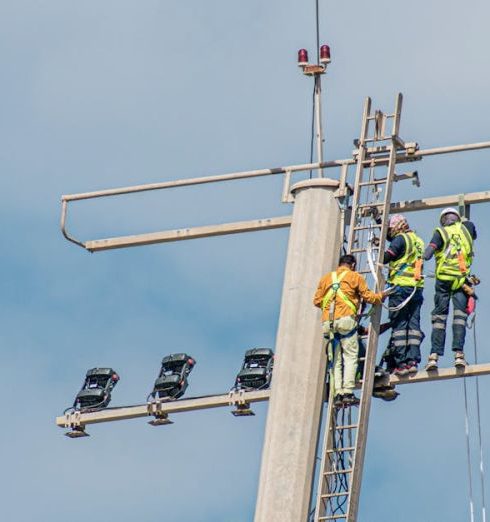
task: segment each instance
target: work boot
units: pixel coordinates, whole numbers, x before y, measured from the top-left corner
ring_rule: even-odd
[[[352,393],[348,393],[343,396],[343,401],[342,401],[344,406],[355,406],[359,405],[359,399]]]
[[[395,387],[391,385],[386,385],[388,386],[384,386],[377,388],[373,388],[373,397],[382,399],[389,402],[395,400],[399,394],[395,389]]]
[[[425,366],[426,371],[432,371],[437,370],[438,366],[438,359],[439,357],[437,353],[431,353],[428,358],[428,361],[426,367]]]
[[[418,364],[414,361],[408,361],[406,364],[406,368],[409,374],[413,374],[417,373],[418,369]]]
[[[454,361],[454,365],[456,368],[460,367],[464,367],[468,365],[465,359],[464,352],[460,351],[455,351],[454,354],[455,359]]]
[[[339,408],[341,408],[343,405],[343,396],[339,394],[337,394],[334,399],[334,407]]]
[[[405,363],[401,363],[397,368],[396,367],[393,373],[398,376],[404,376],[408,375],[409,371],[409,370],[406,364]]]

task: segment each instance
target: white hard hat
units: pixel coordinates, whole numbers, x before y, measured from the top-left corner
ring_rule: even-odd
[[[457,215],[460,220],[461,218],[461,216],[459,211],[455,208],[451,207],[446,207],[448,208],[443,209],[440,214],[440,219],[447,214],[453,214]]]
[[[452,207],[448,207],[443,210],[440,215],[440,223],[442,226],[446,226],[452,224],[456,222],[461,222],[461,217],[460,213],[457,209]],[[451,215],[455,217],[451,218]]]

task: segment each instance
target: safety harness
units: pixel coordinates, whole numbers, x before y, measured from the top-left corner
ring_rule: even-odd
[[[423,287],[424,283],[422,272],[424,243],[413,231],[400,234],[405,243],[405,252],[403,256],[395,261],[390,262],[389,267],[389,274],[388,281],[391,285],[396,286]]]
[[[473,240],[467,228],[458,222],[451,225],[437,228],[443,242],[443,248],[438,252],[436,252],[436,276],[439,280],[452,282],[451,289],[454,291],[459,289],[463,284],[471,266],[473,258]]]
[[[331,272],[331,276],[332,282],[330,287],[322,300],[322,310],[329,308],[329,327],[328,336],[325,336],[328,340],[326,348],[327,352],[328,368],[330,375],[330,382],[334,385],[330,387],[330,392],[334,397],[335,393],[335,384],[333,378],[333,364],[335,351],[341,346],[341,340],[351,337],[357,332],[357,325],[350,331],[344,334],[338,332],[334,332],[334,326],[336,302],[338,296],[350,309],[355,317],[358,311],[357,307],[348,296],[340,289],[340,284],[349,271],[345,270],[340,275],[335,272]],[[342,360],[342,376],[343,374],[343,358]]]
[[[330,327],[333,327],[334,316],[337,296],[353,311],[353,315],[357,315],[357,307],[347,295],[340,289],[340,282],[344,279],[348,272],[348,270],[344,270],[339,276],[336,271],[331,273],[332,284],[325,295],[322,301],[322,309],[324,310],[330,305],[329,316]]]

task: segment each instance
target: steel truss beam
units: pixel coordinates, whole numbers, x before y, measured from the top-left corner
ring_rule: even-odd
[[[107,409],[89,413],[70,413],[56,418],[56,425],[63,428],[75,428],[86,425],[152,416],[161,417],[174,413],[223,407],[236,407],[243,406],[256,402],[261,402],[269,400],[270,390],[258,391],[217,395],[179,400],[171,402],[160,402],[157,406],[152,408],[147,404]],[[392,375],[388,378],[391,384],[398,385],[447,380],[465,377],[471,377],[490,374],[490,363],[470,365],[463,369],[449,368],[442,368],[433,372],[420,371],[408,377],[400,377]],[[384,383],[377,381],[378,385]]]

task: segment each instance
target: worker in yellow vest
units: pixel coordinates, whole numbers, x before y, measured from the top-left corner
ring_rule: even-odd
[[[355,271],[356,267],[356,258],[350,254],[341,256],[337,270],[326,274],[321,278],[313,300],[314,305],[323,310],[322,318],[325,337],[329,339],[330,363],[333,357],[333,375],[334,403],[336,407],[355,405],[360,402],[354,394],[355,380],[358,363],[358,356],[359,346],[357,329],[358,325],[358,314],[362,300],[372,304],[380,304],[384,297],[384,293],[375,293],[369,290],[364,277]]]
[[[389,272],[387,282],[394,290],[389,297],[389,317],[392,327],[392,333],[390,341],[391,354],[395,365],[393,372],[400,376],[416,373],[421,359],[420,346],[424,336],[420,326],[420,313],[423,300],[423,290],[424,282],[422,274],[422,266],[424,250],[424,243],[410,227],[408,222],[402,214],[395,214],[389,219],[387,239],[391,242],[384,255],[384,263],[388,264]]]
[[[450,301],[453,303],[453,320],[452,324],[453,336],[452,348],[455,359],[454,363],[456,367],[463,367],[467,365],[464,354],[464,345],[465,341],[468,297],[463,288],[467,276],[469,276],[473,257],[473,242],[477,236],[475,225],[469,221],[462,221],[460,213],[454,208],[445,208],[440,215],[440,227],[436,228],[432,238],[424,253],[424,259],[429,260],[435,253],[436,267],[435,274],[436,278],[434,304],[431,318],[432,322],[431,351],[426,368],[429,372],[438,368],[438,358],[444,354],[446,327]]]

